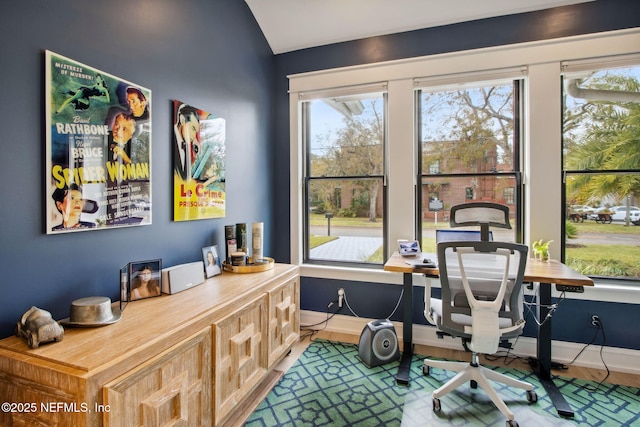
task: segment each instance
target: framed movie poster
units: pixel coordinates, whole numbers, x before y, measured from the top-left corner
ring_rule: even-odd
[[[173,144],[174,178],[174,221],[183,221],[224,217],[226,202],[225,175],[225,119],[215,117],[210,113],[174,99],[174,121]]]
[[[151,224],[151,91],[145,88],[47,50],[45,56],[46,183],[46,229],[49,234]]]
[[[221,274],[222,270],[221,260],[218,251],[217,244],[212,246],[202,248],[203,260],[205,266],[205,270],[206,278],[209,278]]]

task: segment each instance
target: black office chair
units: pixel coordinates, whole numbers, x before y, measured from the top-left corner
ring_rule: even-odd
[[[440,398],[464,383],[471,381],[472,388],[479,384],[496,406],[507,418],[507,426],[518,426],[513,414],[487,380],[495,381],[526,390],[528,402],[537,402],[537,396],[531,384],[517,380],[479,365],[479,354],[492,354],[496,352],[501,341],[518,336],[524,327],[522,303],[522,285],[528,250],[528,246],[507,242],[491,242],[485,241],[451,241],[439,242],[437,246],[438,263],[442,293],[441,299],[431,298],[430,283],[428,278],[425,296],[425,317],[440,330],[452,336],[462,338],[465,348],[472,352],[471,363],[424,359],[423,372],[428,375],[431,367],[451,370],[459,373],[455,377],[433,392],[433,411],[441,411]],[[488,225],[494,223],[509,229],[508,209],[505,217],[503,206],[495,208],[486,203],[473,203],[469,208],[481,208],[475,224],[481,226],[483,236],[488,236]],[[473,222],[467,211],[461,214],[462,206],[452,208],[451,223],[469,225]],[[495,215],[498,210],[500,217]]]

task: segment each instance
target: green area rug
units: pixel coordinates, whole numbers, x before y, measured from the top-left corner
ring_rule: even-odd
[[[442,410],[438,413],[433,413],[431,393],[453,376],[453,372],[432,368],[429,376],[422,376],[422,356],[413,356],[410,384],[406,386],[396,384],[395,377],[398,367],[398,361],[370,369],[358,358],[358,346],[315,339],[288,371],[247,421],[245,425],[249,427],[268,426],[386,426],[504,426],[506,419],[493,405],[481,389],[472,390],[467,385],[441,398]],[[520,426],[640,426],[640,388],[602,384],[596,389],[597,383],[557,376],[554,381],[575,412],[575,419],[571,420],[559,417],[543,387],[531,372],[514,369],[496,368],[499,372],[507,372],[514,377],[533,383],[538,397],[538,403],[528,404],[524,391],[493,383],[500,395],[514,413]]]

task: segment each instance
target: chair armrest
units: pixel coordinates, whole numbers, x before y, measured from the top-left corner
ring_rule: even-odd
[[[504,335],[504,334],[508,333],[524,328],[525,323],[526,323],[524,319],[519,319],[513,326],[505,328],[500,328],[500,332]]]
[[[425,281],[424,304],[424,315],[428,322],[432,325],[436,326],[436,323],[431,314],[431,291],[432,285],[431,280],[433,279],[425,274]]]

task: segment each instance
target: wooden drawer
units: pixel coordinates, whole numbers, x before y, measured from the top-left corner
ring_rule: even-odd
[[[104,403],[109,406],[109,411],[104,413],[104,425],[128,427],[135,426],[203,426],[212,424],[212,414],[211,407],[212,395],[211,360],[212,328],[208,327],[200,332],[104,386],[103,391]]]

